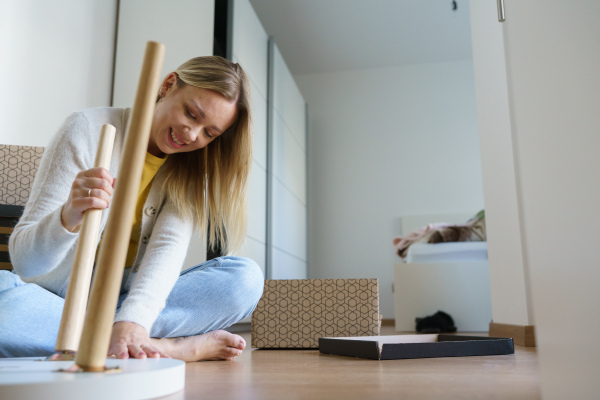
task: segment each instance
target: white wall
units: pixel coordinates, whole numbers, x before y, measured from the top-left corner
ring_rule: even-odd
[[[0,1],[0,53],[2,57],[0,64],[0,84],[4,93],[0,98],[0,120],[2,124],[0,131],[0,143],[33,146],[47,146],[55,133],[69,114],[82,108],[110,105],[117,4],[117,0],[62,0],[59,4],[42,0]]]
[[[474,214],[483,208],[482,182],[477,123],[473,66],[470,60],[464,61],[334,73],[295,76],[309,106],[309,277],[314,278],[347,278],[374,277],[380,280],[380,309],[385,318],[393,318],[393,301],[391,289],[393,278],[393,264],[398,261],[392,246],[392,239],[398,232],[397,217],[405,214],[470,212]]]

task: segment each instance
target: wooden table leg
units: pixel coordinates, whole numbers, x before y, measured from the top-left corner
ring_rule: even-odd
[[[90,295],[90,299],[75,363],[85,371],[100,371],[104,370],[127,252],[135,209],[149,137],[165,49],[163,44],[148,41],[134,105],[131,113],[125,145],[107,224],[104,233]]]
[[[89,209],[84,214],[76,250],[60,326],[55,348],[55,352],[62,353],[66,356],[77,351],[83,325],[93,267],[97,246],[102,213],[102,209]],[[94,166],[109,169],[115,135],[115,127],[109,124],[104,124],[102,129]],[[66,359],[55,355],[51,359]]]

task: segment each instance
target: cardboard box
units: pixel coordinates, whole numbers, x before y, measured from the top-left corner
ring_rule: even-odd
[[[321,353],[379,360],[404,359],[444,357],[499,355],[514,354],[514,344],[512,338],[503,338],[468,336],[441,334],[430,334],[428,335],[403,335],[362,337],[323,337],[319,339],[319,349]]]
[[[319,347],[319,337],[354,336],[371,336],[379,334],[379,300],[377,279],[314,279],[312,280],[266,280],[263,294],[252,316],[251,327],[251,346],[257,348],[282,348],[315,349]]]

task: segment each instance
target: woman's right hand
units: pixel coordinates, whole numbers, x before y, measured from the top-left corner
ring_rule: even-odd
[[[105,209],[109,207],[113,191],[115,180],[105,168],[93,168],[88,170],[78,173],[72,185],[68,200],[63,206],[61,215],[63,226],[69,231],[74,232],[82,223],[84,212],[90,209]]]

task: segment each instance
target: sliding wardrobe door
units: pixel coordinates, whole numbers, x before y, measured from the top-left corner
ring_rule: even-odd
[[[249,78],[252,101],[251,105],[254,139],[252,167],[248,190],[248,227],[245,245],[237,254],[256,261],[265,274],[266,270],[266,223],[267,201],[267,125],[268,37],[257,16],[248,0],[233,0],[231,56],[232,60],[240,64]]]
[[[306,104],[276,44],[271,39],[269,47],[270,80],[269,85],[270,94],[268,150],[269,169],[268,174],[268,195],[269,201],[267,227],[268,241],[267,258],[268,272],[267,276],[272,279],[307,279],[307,226],[306,161],[307,157],[306,134]]]

